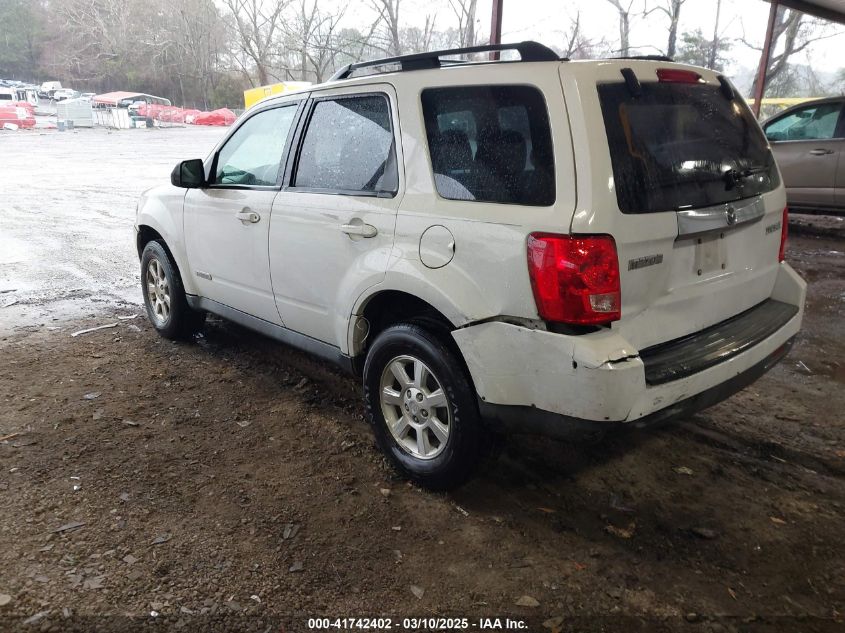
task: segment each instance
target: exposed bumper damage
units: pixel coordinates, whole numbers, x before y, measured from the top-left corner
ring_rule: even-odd
[[[749,312],[677,342],[675,352],[687,352],[684,362],[676,354],[679,370],[674,373],[665,363],[674,357],[663,349],[639,351],[612,329],[574,337],[500,322],[487,322],[452,332],[465,358],[478,393],[480,406],[486,417],[503,422],[509,430],[558,435],[553,427],[613,422],[642,424],[699,410],[728,397],[763,374],[785,355],[801,325],[806,285],[789,266],[781,266],[771,298]],[[713,348],[703,349],[691,363],[692,351],[705,347],[709,342]],[[722,345],[712,343],[721,337]]]

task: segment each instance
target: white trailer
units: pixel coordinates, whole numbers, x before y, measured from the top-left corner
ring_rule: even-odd
[[[94,127],[94,120],[93,109],[90,101],[86,99],[77,98],[62,101],[56,104],[57,112],[57,120],[65,122],[68,127]]]

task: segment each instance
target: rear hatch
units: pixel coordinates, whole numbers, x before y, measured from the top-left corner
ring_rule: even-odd
[[[616,243],[620,267],[622,315],[611,327],[640,349],[680,338],[728,319],[766,300],[772,292],[777,271],[785,196],[770,147],[746,104],[725,79],[707,70],[664,62],[616,59],[610,62],[563,65],[561,75],[571,119],[578,172],[578,205],[571,224],[572,234],[612,234]]]

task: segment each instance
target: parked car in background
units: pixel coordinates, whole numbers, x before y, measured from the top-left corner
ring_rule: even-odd
[[[80,93],[72,89],[63,88],[55,91],[52,98],[56,101],[62,101],[68,99],[73,99],[78,97]]]
[[[536,433],[567,437],[653,423],[688,414],[719,402],[758,378],[786,354],[801,325],[806,284],[784,260],[787,221],[785,191],[768,144],[750,110],[728,80],[714,71],[660,60],[627,59],[569,62],[539,43],[433,52],[346,66],[326,83],[262,100],[243,115],[206,159],[186,160],[175,167],[170,183],[144,193],[137,208],[136,235],[143,295],[150,323],[165,338],[191,336],[209,311],[336,363],[361,376],[367,413],[380,447],[401,473],[437,490],[460,485],[498,432]],[[456,62],[456,55],[515,48],[522,61]]]
[[[789,207],[794,211],[845,210],[845,97],[841,96],[807,102],[788,109],[765,122],[763,127],[783,176]]]
[[[36,120],[33,111],[29,110],[26,106],[15,103],[11,105],[7,105],[8,101],[0,101],[0,129],[34,128],[36,124]]]
[[[35,107],[39,106],[38,89],[36,86],[28,84],[23,84],[16,87],[19,102],[26,102]]]
[[[62,84],[58,81],[50,81],[46,82],[43,82],[39,89],[38,94],[39,98],[52,99],[53,95],[56,90],[62,89]]]

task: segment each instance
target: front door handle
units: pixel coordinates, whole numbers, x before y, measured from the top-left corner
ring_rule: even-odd
[[[364,223],[359,218],[347,224],[343,224],[341,227],[341,231],[351,236],[358,236],[366,238],[370,238],[375,237],[378,233],[377,228],[369,224]]]
[[[829,155],[834,153],[834,151],[830,149],[829,149],[817,148],[819,149],[814,149],[809,152],[811,155],[818,156]]]
[[[256,223],[260,221],[260,216],[258,213],[245,209],[240,212],[236,213],[235,217],[239,220],[244,223]]]

